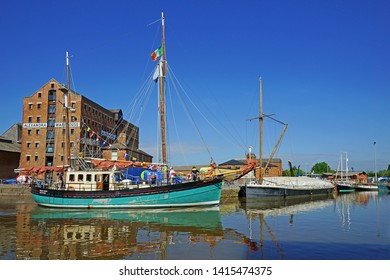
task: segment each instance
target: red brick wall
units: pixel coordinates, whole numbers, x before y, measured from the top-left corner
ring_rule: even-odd
[[[19,161],[20,153],[15,152],[1,151],[0,152],[0,179],[5,179],[16,178],[17,174],[14,173],[14,169],[18,168],[19,166]]]

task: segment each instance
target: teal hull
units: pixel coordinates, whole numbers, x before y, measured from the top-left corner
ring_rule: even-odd
[[[91,209],[87,210],[67,209],[52,209],[40,207],[35,208],[31,213],[31,219],[36,220],[42,220],[60,223],[58,220],[72,220],[73,222],[85,220],[87,221],[96,220],[108,220],[113,221],[115,220],[131,222],[139,222],[179,229],[179,228],[197,230],[222,230],[222,224],[220,218],[219,206],[212,206],[210,207],[173,208],[165,209],[136,209],[132,210],[128,209]]]
[[[113,191],[102,191],[88,192],[61,190],[56,190],[36,188],[32,188],[32,197],[38,205],[49,207],[64,208],[157,208],[202,206],[219,204],[222,186],[221,180],[217,179],[215,180],[194,182],[160,187],[154,187],[142,189]]]

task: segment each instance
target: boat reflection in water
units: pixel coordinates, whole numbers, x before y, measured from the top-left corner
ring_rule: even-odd
[[[213,248],[223,237],[223,230],[220,217],[219,206],[204,208],[137,210],[104,209],[92,210],[76,210],[54,209],[38,207],[31,210],[30,215],[29,228],[25,229],[29,232],[29,239],[23,238],[25,244],[18,244],[19,250],[16,258],[23,259],[69,259],[73,260],[96,259],[174,259],[173,255],[168,257],[167,249],[177,243],[182,244],[185,249],[192,244],[203,243],[208,246],[211,254]],[[196,254],[191,254],[196,259]],[[33,251],[27,248],[34,248]]]
[[[275,259],[286,259],[285,250],[283,249],[281,244],[285,237],[278,237],[269,224],[266,219],[267,217],[284,216],[289,217],[288,225],[292,225],[294,221],[294,215],[306,212],[316,211],[330,206],[334,204],[334,197],[330,194],[326,194],[309,197],[265,198],[244,197],[240,199],[240,208],[244,210],[249,220],[249,226],[250,238],[252,241],[257,239],[257,236],[253,236],[254,229],[252,224],[258,217],[259,221],[259,248],[261,248],[259,258],[264,259],[268,258]]]

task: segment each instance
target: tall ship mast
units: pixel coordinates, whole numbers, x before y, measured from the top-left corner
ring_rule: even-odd
[[[162,46],[161,44],[162,52],[162,58],[159,63],[160,63],[159,67],[162,72],[159,76],[159,104],[160,112],[161,134],[161,140],[162,160],[162,164],[165,165],[167,164],[166,140],[166,127],[165,104],[165,88],[166,70],[167,64],[166,66],[166,61],[165,38],[165,21],[163,12],[161,13],[162,35]]]

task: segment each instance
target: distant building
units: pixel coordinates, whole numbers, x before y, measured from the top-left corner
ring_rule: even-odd
[[[272,159],[266,170],[264,170],[264,175],[265,177],[278,176],[282,176],[282,160],[280,159]],[[244,159],[233,159],[228,161],[227,161],[218,165],[219,168],[229,169],[233,170],[237,170],[244,169],[247,164],[246,160]],[[265,168],[268,161],[268,159],[263,159],[262,167]]]
[[[353,181],[357,183],[367,183],[368,181],[368,177],[367,173],[363,171],[359,172],[353,171],[355,172],[348,172],[348,175],[344,174],[343,173],[343,178],[345,178],[347,176],[348,179]],[[337,180],[341,179],[340,176],[340,174],[332,173],[323,173],[322,175],[323,179],[330,180]]]
[[[23,104],[22,137],[21,147],[20,168],[29,168],[39,166],[61,166],[67,164],[66,149],[66,111],[64,107],[64,86],[52,78],[48,83],[30,96],[24,98]],[[125,120],[121,109],[110,110],[103,107],[88,98],[73,91],[68,94],[69,117],[68,122],[69,128],[70,152],[72,158],[102,157],[102,148],[109,147],[114,144],[121,132],[125,135],[128,159],[142,160],[151,162],[153,157],[139,150],[139,128]],[[114,152],[105,156],[112,158]],[[125,160],[126,159],[117,157],[117,159]]]
[[[9,179],[17,177],[14,170],[19,167],[19,163],[21,147],[21,135],[22,127],[20,123],[16,123],[11,127],[0,136],[0,179]]]

